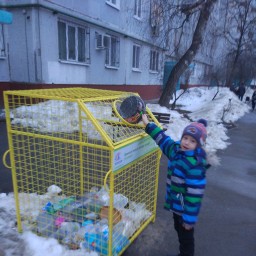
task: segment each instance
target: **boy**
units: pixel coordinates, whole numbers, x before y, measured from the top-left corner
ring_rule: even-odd
[[[149,122],[146,114],[142,114],[142,120],[145,126],[145,130],[156,142],[165,155],[169,158],[168,167],[165,203],[164,207],[168,210],[173,212],[174,227],[178,235],[180,256],[194,256],[194,226],[197,221],[206,183],[205,173],[207,168],[209,167],[206,160],[206,152],[202,147],[206,141],[207,133],[206,129],[207,121],[203,119],[198,120],[198,122],[194,122],[187,126],[184,130],[180,141],[175,142],[168,136],[155,124]]]

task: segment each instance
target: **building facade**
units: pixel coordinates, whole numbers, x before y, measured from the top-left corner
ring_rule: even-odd
[[[13,21],[11,25],[0,24],[0,76],[1,90],[15,88],[20,89],[71,86],[86,86],[139,92],[144,99],[155,99],[159,97],[163,88],[164,63],[172,59],[163,40],[159,40],[163,37],[164,30],[157,27],[157,9],[154,4],[157,1],[145,0],[134,0],[130,1],[118,0],[89,0],[85,1],[79,0],[74,1],[66,0],[0,0],[0,8],[11,12],[13,16]],[[196,75],[204,70],[205,63],[198,62],[197,71],[193,65],[192,84],[205,84],[207,81],[200,81]]]

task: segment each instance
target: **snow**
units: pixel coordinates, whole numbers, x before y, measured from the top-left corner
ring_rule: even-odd
[[[205,148],[212,161],[211,164],[218,164],[219,159],[216,158],[216,150],[225,149],[229,144],[227,132],[228,130],[225,126],[222,121],[231,125],[250,110],[251,106],[245,103],[245,99],[248,95],[250,98],[253,92],[250,88],[247,89],[242,102],[241,102],[236,95],[227,88],[220,87],[218,94],[216,87],[207,88],[203,88],[192,88],[188,90],[182,95],[183,90],[177,91],[177,97],[182,94],[178,100],[177,103],[180,109],[189,111],[188,115],[190,120],[184,118],[184,115],[177,112],[169,110],[165,107],[161,107],[157,104],[148,104],[147,106],[153,111],[167,113],[171,113],[170,124],[166,125],[167,131],[165,132],[175,140],[179,140],[183,130],[191,121],[191,120],[196,121],[201,118],[206,119],[208,124],[207,129],[208,135]]]
[[[217,150],[224,149],[230,144],[228,134],[228,130],[224,124],[233,124],[246,113],[250,111],[251,106],[245,102],[246,95],[251,97],[253,91],[248,88],[244,96],[244,100],[242,103],[236,95],[227,88],[220,88],[217,94],[217,88],[192,88],[188,90],[178,99],[177,104],[179,109],[188,111],[186,115],[188,116],[190,120],[179,111],[174,110],[170,110],[157,104],[146,104],[151,111],[169,113],[171,114],[170,120],[170,124],[166,125],[167,131],[165,132],[175,140],[179,140],[185,126],[189,124],[191,120],[195,121],[200,118],[206,119],[208,123],[207,129],[208,135],[205,149],[211,158],[212,164],[216,165],[221,164],[216,155]],[[17,255],[36,256],[42,256],[46,255],[57,256],[86,256],[97,256],[98,252],[86,252],[82,250],[70,250],[58,243],[57,239],[40,237],[30,231],[25,229],[22,234],[17,233],[15,225],[16,221],[14,193],[4,194],[3,192],[0,196],[0,255],[13,256]],[[39,111],[43,108],[37,106],[32,110],[31,115],[37,115],[39,124],[28,123],[35,126],[39,131],[41,127],[45,131],[47,123],[43,121],[44,113]],[[52,196],[61,192],[61,188],[53,185],[48,190],[44,196],[45,202]],[[75,130],[77,125],[74,119],[72,122],[63,128]],[[27,117],[22,116],[22,108],[19,113],[15,113],[19,119],[19,122],[24,123]],[[38,213],[40,206],[33,211],[25,208],[26,212],[34,212],[34,218]],[[69,113],[61,113],[65,116],[74,113],[74,109],[70,105]],[[35,199],[39,195],[28,195]],[[182,94],[182,90],[179,90],[176,95]],[[26,195],[20,193],[19,197],[25,197]],[[54,104],[54,101],[46,103],[49,104]],[[216,95],[215,100],[211,99]],[[59,127],[54,127],[54,129],[59,129]]]

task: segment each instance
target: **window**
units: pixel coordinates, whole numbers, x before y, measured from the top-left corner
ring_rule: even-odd
[[[153,71],[158,72],[159,68],[158,65],[159,67],[159,53],[157,51],[153,50],[151,50],[150,53],[150,70]]]
[[[142,0],[135,0],[135,2],[134,15],[139,18],[141,18],[142,3]]]
[[[119,67],[120,49],[120,41],[118,37],[114,36],[106,35],[105,38],[105,42],[104,40],[106,54],[105,65],[108,67]]]
[[[133,53],[132,64],[132,68],[137,69],[141,68],[140,67],[140,52],[141,46],[137,45],[133,45]]]
[[[61,60],[74,62],[85,63],[89,63],[90,59],[89,44],[89,36],[90,36],[88,28],[83,27],[66,22],[60,21],[58,21],[58,28],[59,50],[59,59]]]
[[[6,57],[5,47],[4,36],[4,29],[3,25],[4,27],[3,23],[2,26],[0,23],[0,58],[2,57]]]
[[[106,0],[106,3],[113,7],[117,8],[118,10],[120,7],[120,0]]]

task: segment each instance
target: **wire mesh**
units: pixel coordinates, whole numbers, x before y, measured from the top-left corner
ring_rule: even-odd
[[[145,137],[144,128],[141,124],[131,125],[124,123],[115,110],[115,103],[127,97],[127,93],[79,88],[64,89],[17,91],[5,92],[5,102],[12,171],[17,210],[17,220],[20,231],[25,228],[47,237],[54,237],[71,249],[80,249],[97,252],[101,255],[119,255],[141,231],[151,221],[155,219],[156,192],[157,188],[160,153],[158,149],[150,150],[115,170],[114,161],[115,151]],[[153,117],[149,114],[149,120]]]
[[[81,141],[82,135],[82,141],[96,143],[106,145],[106,141],[102,138],[102,134],[96,129],[92,120],[88,115],[92,115],[98,123],[105,135],[109,137],[111,144],[115,145],[140,134],[144,134],[144,128],[142,124],[134,125],[130,125],[122,121],[116,113],[114,106],[116,101],[120,102],[127,98],[130,94],[117,92],[109,93],[102,90],[83,89],[79,88],[72,89],[68,89],[16,91],[8,95],[9,109],[10,107],[12,122],[12,129],[32,133],[42,133],[54,137],[58,137],[74,141]],[[87,112],[81,111],[81,103],[84,107]],[[148,119],[152,120],[150,115]],[[54,97],[56,94],[56,100]]]

